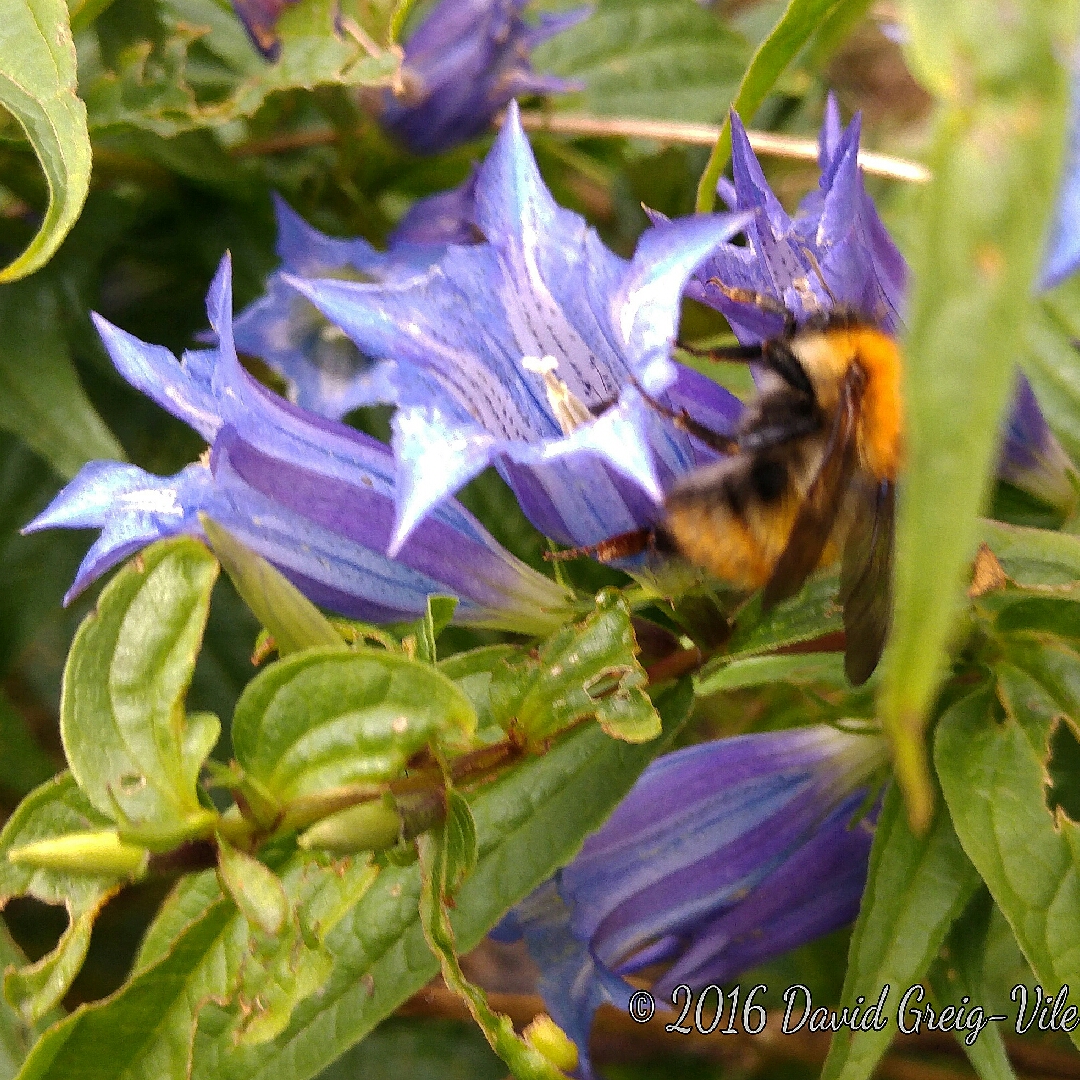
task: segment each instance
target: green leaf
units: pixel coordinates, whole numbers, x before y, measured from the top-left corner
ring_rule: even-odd
[[[948,710],[939,723],[935,740],[935,763],[958,836],[1008,922],[1024,954],[1042,986],[1056,988],[1080,978],[1080,951],[1074,930],[1080,917],[1080,876],[1077,871],[1080,838],[1076,824],[1059,811],[1052,815],[1046,804],[1048,737],[1057,709],[1031,678],[1014,669],[1005,675],[1001,695],[1007,708],[1004,722],[999,722],[995,699],[988,691],[971,695]]]
[[[905,470],[897,516],[895,618],[883,665],[880,714],[893,743],[896,773],[918,828],[929,824],[932,796],[925,743],[925,724],[947,664],[947,648],[962,603],[965,577],[976,548],[979,518],[998,450],[1000,421],[1013,387],[1016,360],[1031,313],[1031,294],[1056,193],[1065,139],[1069,79],[1060,50],[1075,38],[1076,8],[1072,2],[1037,0],[1018,12],[995,5],[970,5],[961,0],[906,0],[907,21],[912,33],[911,59],[924,82],[943,97],[929,162],[934,179],[921,190],[911,256],[913,287],[908,310],[906,399],[909,410]]]
[[[746,40],[691,0],[600,0],[590,16],[582,23],[554,37],[533,52],[536,69],[580,80],[585,83],[584,104],[594,114],[657,118],[672,121],[715,121],[725,113],[750,53]]]
[[[410,1080],[504,1080],[507,1068],[491,1051],[478,1029],[471,1023],[448,1021],[427,1017],[393,1017],[382,1023],[361,1042],[347,1052],[320,1075],[319,1080],[394,1080],[406,1077]]]
[[[769,656],[750,656],[723,664],[710,665],[708,672],[696,680],[696,692],[700,696],[726,691],[785,683],[799,685],[811,684],[842,690],[850,689],[844,671],[844,659],[841,653],[806,653],[793,655]]]
[[[335,964],[326,940],[339,921],[360,901],[379,875],[377,869],[361,858],[349,862],[317,870],[312,864],[294,860],[287,866],[278,886],[288,899],[289,921],[269,940],[249,940],[245,954],[239,957],[239,982],[236,1005],[229,1010],[239,1044],[253,1046],[268,1042],[286,1028],[296,1007],[326,984]],[[237,959],[234,954],[228,961],[235,966]]]
[[[497,707],[501,702],[493,701],[492,688],[497,683],[516,682],[515,672],[525,659],[527,650],[519,646],[507,645],[493,645],[455,654],[438,662],[438,667],[441,672],[454,681],[469,698],[478,716],[477,740],[483,742],[501,741],[505,734],[503,725],[509,722],[512,714]],[[506,695],[514,701],[521,690],[516,687]]]
[[[80,70],[91,130],[128,124],[168,138],[198,128],[220,126],[255,114],[272,94],[284,90],[332,85],[353,87],[389,85],[400,66],[399,52],[374,44],[371,53],[347,31],[349,26],[361,27],[374,41],[385,41],[390,14],[389,5],[342,0],[339,23],[335,0],[305,0],[285,8],[276,27],[282,43],[280,57],[270,64],[249,43],[242,26],[229,7],[210,0],[163,0],[158,11],[162,26],[157,37],[150,41],[136,30],[127,48],[115,49],[115,67],[107,66],[100,51],[88,53]]]
[[[513,695],[505,682],[496,688],[509,694],[503,706],[506,715],[513,715],[530,740],[540,742],[582,719],[593,715],[609,736],[639,743],[657,737],[661,723],[645,690],[647,675],[636,659],[637,645],[628,609],[621,601],[605,597],[582,623],[568,625],[548,639],[540,648],[538,658],[526,662],[514,675]]]
[[[61,711],[61,732],[71,771],[97,811],[117,820],[123,834],[151,845],[173,846],[180,838],[211,831],[216,815],[201,805],[196,789],[197,774],[221,730],[216,718],[205,714],[184,718],[184,697],[191,679],[208,612],[211,591],[217,576],[217,563],[201,543],[183,538],[156,543],[123,568],[102,592],[96,610],[85,619],[73,641],[64,675]]]
[[[65,994],[86,956],[92,924],[99,910],[127,879],[127,875],[74,872],[9,861],[10,852],[34,843],[77,833],[106,829],[113,823],[95,810],[69,773],[63,773],[34,790],[19,806],[0,832],[0,908],[12,897],[29,896],[49,904],[65,906],[70,924],[55,949],[36,963],[17,971],[9,969],[4,982],[5,995],[18,1009],[27,1022],[33,1022],[52,1009]]]
[[[905,818],[903,802],[894,785],[889,790],[876,827],[867,884],[852,939],[841,1004],[851,1008],[857,996],[865,997],[864,1013],[880,999],[886,986],[880,1015],[890,1019],[877,1030],[852,1032],[845,1027],[834,1035],[821,1080],[860,1080],[870,1075],[885,1052],[896,1029],[897,1012],[904,990],[918,983],[930,967],[951,926],[978,887],[978,875],[960,846],[947,813],[939,812],[929,832],[921,838],[913,835]]]
[[[55,1014],[50,1014],[36,1025],[29,1025],[22,1016],[4,1000],[0,1000],[0,1080],[13,1080],[29,1050],[45,1026],[60,1018]],[[11,936],[6,925],[0,920],[0,969],[23,968],[27,966],[26,958]]]
[[[994,906],[988,891],[980,888],[952,928],[940,957],[931,970],[930,983],[940,1007],[948,1004],[959,1006],[964,998],[968,998],[967,1022],[971,1022],[975,1009],[981,1009],[984,1016],[995,1013],[988,1005],[995,988],[987,985],[982,961],[988,938]],[[955,1035],[981,1080],[1016,1080],[999,1027],[996,1023],[987,1023],[982,1030],[966,1026]]]
[[[0,272],[0,284],[28,276],[49,260],[77,219],[88,192],[91,158],[85,107],[76,93],[76,57],[65,0],[13,0],[6,4],[0,32],[0,102],[22,126],[44,171],[50,200],[39,231],[21,255]]]
[[[783,647],[813,640],[842,629],[842,614],[836,601],[838,585],[835,574],[813,577],[797,595],[764,613],[761,609],[761,596],[755,596],[740,612],[731,638],[719,663],[760,653],[771,652]],[[702,673],[711,671],[711,664]]]
[[[410,756],[433,742],[460,746],[475,732],[476,714],[464,693],[436,669],[400,654],[360,647],[354,651],[306,650],[270,665],[248,684],[237,705],[232,730],[234,753],[247,773],[283,802],[349,784],[383,781],[399,776]]]
[[[288,901],[281,881],[275,874],[256,858],[235,848],[219,835],[218,840],[218,868],[220,877],[228,893],[251,926],[270,936],[280,934],[288,914]]]
[[[659,699],[665,738],[641,747],[612,740],[591,724],[565,736],[546,754],[527,761],[478,791],[470,804],[477,829],[479,861],[459,894],[452,922],[459,949],[472,948],[508,908],[575,855],[583,837],[604,820],[654,754],[668,745],[687,717],[692,695],[688,679]],[[359,902],[347,910],[324,940],[335,965],[320,994],[298,1004],[287,1028],[270,1043],[237,1046],[231,1026],[209,1005],[195,1035],[192,1080],[306,1080],[360,1039],[439,970],[419,923],[420,871],[417,865],[384,868]],[[140,956],[140,974],[111,999],[84,1007],[46,1034],[28,1059],[20,1080],[159,1080],[163,1076],[184,1076],[198,1006],[227,989],[231,941],[246,942],[246,926],[230,903],[213,901],[206,875],[167,905],[168,929],[148,931],[153,953]],[[279,871],[284,881],[312,864],[296,855]],[[199,901],[211,904],[199,915],[192,914]],[[112,1048],[107,1058],[99,1052],[104,1043]]]
[[[460,793],[451,789],[447,793],[447,818],[441,827],[444,845],[446,849],[445,884],[448,895],[456,894],[464,880],[475,868],[478,856],[476,827],[467,801]]]
[[[213,550],[241,597],[273,638],[278,654],[283,656],[311,647],[346,649],[345,643],[325,615],[274,567],[259,555],[253,552],[205,514],[200,514],[200,521]]]
[[[64,478],[70,480],[84,463],[95,458],[125,460],[125,453],[88,400],[73,365],[52,284],[37,277],[32,281],[0,286],[0,324],[5,328],[0,343],[0,426],[20,436]]]
[[[979,539],[988,545],[1008,576],[1019,585],[1036,588],[1080,584],[1080,537],[1053,531],[1015,526],[987,520],[979,522]]]
[[[755,114],[787,66],[819,29],[825,29],[834,36],[837,24],[846,22],[847,9],[856,9],[864,5],[864,0],[790,0],[786,10],[769,35],[759,46],[746,70],[731,108],[738,113],[744,124],[750,125]],[[725,114],[720,134],[698,186],[696,208],[698,212],[711,212],[715,203],[717,182],[731,154],[730,118]]]

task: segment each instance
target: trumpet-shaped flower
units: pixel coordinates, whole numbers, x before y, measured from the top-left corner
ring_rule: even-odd
[[[342,239],[324,235],[306,223],[276,194],[274,204],[278,230],[276,249],[283,266],[268,277],[266,294],[251,304],[234,319],[233,332],[238,351],[259,357],[288,381],[291,400],[302,407],[323,416],[339,419],[357,406],[357,378],[371,363],[348,338],[284,280],[287,273],[307,278],[333,277],[382,281],[424,270],[444,251],[447,241],[411,240],[406,229],[389,252],[381,252],[362,238]],[[427,237],[433,234],[438,223],[447,219],[448,210],[427,211],[419,203],[415,209],[414,235],[426,228]]]
[[[577,858],[514,910],[497,932],[502,939],[522,935],[541,970],[541,992],[553,1018],[585,1052],[593,1013],[603,1001],[625,1009],[633,990],[623,977],[659,963],[670,965],[654,986],[656,997],[666,999],[683,982],[695,989],[732,979],[741,972],[848,922],[856,915],[866,876],[872,830],[868,818],[856,821],[868,781],[887,759],[879,736],[847,733],[823,725],[736,737],[679,750],[652,763],[602,828],[587,839]]]
[[[326,236],[306,223],[280,196],[273,196],[278,231],[276,249],[283,265],[268,278],[266,293],[237,316],[232,327],[237,350],[260,358],[288,382],[290,399],[303,408],[330,419],[340,419],[363,402],[360,378],[371,363],[339,328],[334,325],[283,279],[285,273],[306,278],[335,277],[356,280],[388,281],[396,275],[410,276],[427,268],[443,254],[448,244],[476,243],[480,234],[473,223],[475,171],[460,187],[417,201],[391,236],[389,250],[383,253],[361,238],[348,240]]]
[[[380,123],[412,151],[424,155],[444,150],[483,133],[513,98],[562,92],[581,88],[579,83],[534,72],[529,55],[536,46],[580,21],[590,13],[589,7],[565,13],[542,15],[537,25],[530,25],[520,16],[530,0],[441,0],[404,44],[404,88],[396,94],[388,91],[383,96]]]
[[[732,165],[734,181],[721,180],[717,190],[730,208],[753,215],[746,228],[747,246],[722,243],[693,276],[687,294],[722,311],[740,341],[751,345],[783,331],[781,316],[726,297],[715,284],[759,292],[781,301],[800,321],[812,313],[839,304],[873,315],[890,333],[899,330],[907,269],[865,190],[857,159],[861,129],[858,116],[842,131],[836,100],[830,95],[819,143],[820,188],[806,197],[793,217],[788,215],[767,183],[738,115],[732,114]]]
[[[144,343],[96,316],[94,320],[115,366],[127,381],[200,433],[210,443],[209,455],[170,478],[154,477],[133,466],[99,461],[88,464],[26,531],[52,527],[97,528],[102,531],[80,568],[67,600],[127,555],[158,538],[180,534],[202,535],[198,515],[205,512],[270,561],[316,602],[352,617],[376,621],[402,620],[422,612],[429,593],[452,593],[460,598],[459,620],[477,625],[538,632],[551,629],[565,619],[567,598],[561,588],[512,557],[455,501],[444,502],[391,560],[386,554],[395,506],[394,464],[388,447],[344,425],[311,416],[263,388],[239,365],[232,337],[230,264],[227,255],[207,295],[208,314],[217,339],[216,349],[186,353],[181,363],[166,349]]]
[[[732,162],[734,181],[721,180],[717,191],[731,208],[754,215],[745,230],[749,243],[744,248],[725,242],[697,269],[686,294],[723,312],[742,344],[754,344],[783,332],[781,316],[726,296],[717,284],[759,292],[782,302],[800,321],[817,311],[840,305],[870,315],[892,334],[901,331],[907,267],[864,188],[857,160],[860,132],[859,116],[841,130],[838,107],[830,95],[819,142],[820,188],[805,198],[793,218],[785,212],[769,186],[736,114],[732,115]],[[1076,470],[1049,429],[1027,380],[1020,376],[1010,415],[1004,430],[999,477],[1068,512],[1076,505]],[[1057,281],[1079,262],[1080,245],[1061,223],[1044,274]],[[1063,221],[1078,216],[1070,210],[1080,183],[1068,172],[1058,217]]]
[[[366,400],[397,404],[392,440],[400,471],[395,550],[431,509],[492,463],[514,490],[526,514],[542,532],[565,543],[588,544],[655,522],[665,486],[713,454],[675,429],[644,402],[641,391],[662,397],[720,432],[730,431],[741,406],[713,382],[672,362],[669,355],[678,320],[680,294],[693,268],[718,244],[742,228],[746,215],[698,216],[648,229],[629,263],[608,251],[580,217],[558,206],[543,184],[513,105],[506,122],[475,180],[475,223],[487,241],[467,247],[451,246],[426,272],[373,284],[285,276],[287,281],[348,334],[363,353],[381,359],[360,382]]]

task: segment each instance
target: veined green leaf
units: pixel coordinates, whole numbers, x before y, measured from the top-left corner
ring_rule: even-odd
[[[979,877],[960,845],[946,811],[939,812],[930,831],[923,837],[913,835],[905,818],[902,798],[894,785],[889,789],[875,831],[867,886],[852,939],[841,1004],[852,1008],[858,996],[864,997],[863,1015],[883,997],[880,1015],[890,1022],[855,1032],[843,1028],[834,1035],[821,1080],[862,1080],[871,1074],[895,1034],[897,1012],[904,989],[919,983],[933,961],[950,928],[978,886]]]
[[[672,121],[713,121],[721,118],[729,105],[750,52],[746,40],[691,0],[600,0],[587,20],[544,43],[533,53],[535,67],[584,82],[584,105],[595,114],[654,118]]]
[[[49,192],[49,205],[37,235],[19,257],[0,272],[0,282],[10,282],[29,275],[48,261],[77,219],[88,193],[91,157],[85,107],[76,93],[76,55],[69,24],[68,8],[64,0],[8,0],[0,26],[0,102],[22,125],[44,172]]]
[[[83,81],[91,130],[130,124],[168,138],[198,128],[217,127],[254,114],[274,92],[325,85],[356,86],[389,85],[400,66],[400,52],[375,42],[385,43],[392,5],[346,0],[339,6],[332,0],[305,0],[285,8],[276,27],[281,40],[280,57],[270,64],[253,48],[234,12],[212,0],[164,0],[159,9],[165,32],[160,40],[147,41],[137,36],[120,54],[116,69],[103,66],[99,56],[87,59]],[[368,39],[361,42],[349,29],[356,28]]]
[[[959,839],[1007,920],[1025,956],[1043,987],[1075,986],[1080,975],[1080,950],[1074,930],[1080,917],[1080,836],[1077,825],[1059,810],[1052,814],[1046,803],[1047,739],[1058,709],[1033,680],[1014,670],[1006,675],[1001,695],[1007,713],[1001,723],[996,698],[987,690],[973,694],[949,709],[938,724],[935,741],[935,764]],[[1080,1034],[1072,1032],[1073,1042],[1080,1042]]]
[[[930,165],[935,179],[920,193],[919,218],[911,260],[913,285],[908,314],[906,398],[909,415],[905,474],[897,515],[896,602],[892,635],[884,657],[880,712],[893,743],[897,775],[917,828],[929,825],[933,799],[924,738],[928,713],[946,668],[947,650],[961,603],[965,574],[976,547],[979,511],[985,499],[999,441],[999,425],[1010,394],[1032,304],[1032,291],[1064,153],[1069,74],[1062,59],[1075,35],[1076,5],[1056,0],[1037,0],[1017,10],[960,1],[906,0],[905,11],[912,35],[911,58],[924,83],[942,97]]]
[[[983,888],[978,890],[965,911],[953,925],[939,958],[932,967],[929,980],[940,1009],[948,1005],[959,1006],[965,997],[968,1002],[966,1022],[971,1023],[975,1009],[981,1009],[983,1018],[996,1012],[989,1002],[998,988],[986,984],[983,960],[995,906],[988,892]],[[956,1036],[981,1080],[1016,1080],[1000,1030],[996,1023],[987,1023],[981,1031],[966,1026],[956,1030]]]
[[[184,697],[191,679],[218,570],[216,561],[202,544],[183,537],[154,544],[122,569],[102,592],[96,610],[84,620],[72,644],[64,676],[61,709],[61,732],[71,771],[97,811],[116,821],[124,834],[151,845],[172,846],[185,836],[211,831],[216,815],[201,805],[196,790],[197,773],[218,738],[220,726],[216,718],[204,714],[184,717]]]
[[[610,603],[606,598],[581,624],[569,624],[542,644],[537,660],[524,663],[513,691],[521,695],[503,707],[508,715],[513,715],[528,738],[539,742],[559,732],[581,718],[593,716],[610,736],[634,742],[648,741],[660,734],[660,721],[644,688],[648,677],[636,658],[637,644],[628,610],[620,599]]]
[[[363,648],[343,652],[336,649],[310,649],[273,663],[248,684],[237,705],[231,733],[236,757],[247,773],[282,802],[348,784],[383,781],[396,777],[413,754],[435,741],[460,746],[475,732],[476,716],[468,697],[448,678],[430,665],[402,654]]]
[[[65,772],[36,789],[24,799],[0,832],[0,907],[14,896],[30,896],[49,904],[64,906],[68,910],[69,926],[55,949],[33,965],[6,973],[4,994],[18,1007],[26,1021],[32,1023],[54,1007],[66,992],[85,958],[93,922],[101,907],[127,879],[126,875],[66,871],[10,861],[9,852],[33,843],[77,833],[109,829],[113,823],[93,807],[70,774]]]

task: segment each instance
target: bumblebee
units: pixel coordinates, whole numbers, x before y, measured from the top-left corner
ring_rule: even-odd
[[[846,633],[845,670],[851,684],[860,685],[870,677],[880,658],[891,617],[895,489],[902,440],[901,353],[895,340],[876,322],[850,309],[823,310],[798,326],[792,313],[770,298],[714,283],[731,298],[784,314],[784,333],[757,346],[740,346],[708,354],[716,359],[746,361],[758,364],[758,395],[747,407],[733,436],[724,437],[651,399],[649,403],[683,429],[726,456],[683,477],[666,496],[664,522],[653,532],[615,537],[594,549],[601,559],[617,557],[645,547],[671,548],[724,581],[748,590],[762,587],[765,610],[796,593],[814,570],[841,560],[840,594]]]

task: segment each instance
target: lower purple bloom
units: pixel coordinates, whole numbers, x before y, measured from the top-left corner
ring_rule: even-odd
[[[872,829],[869,817],[859,818],[869,783],[888,758],[881,736],[854,734],[819,726],[736,737],[680,750],[654,762],[600,830],[587,839],[577,858],[512,912],[496,936],[523,936],[541,971],[541,993],[554,1020],[574,1039],[583,1055],[583,1075],[591,1075],[585,1054],[593,1013],[603,1001],[625,1008],[633,989],[622,977],[659,963],[670,965],[653,989],[664,1000],[683,982],[698,990],[709,983],[718,983],[851,921],[857,913],[867,871]]]
[[[209,454],[171,478],[154,477],[131,465],[100,461],[88,464],[26,531],[57,527],[102,529],[84,561],[67,600],[136,549],[163,537],[181,534],[202,535],[197,515],[207,513],[284,573],[314,601],[348,616],[373,621],[398,621],[424,612],[428,594],[453,594],[461,599],[456,617],[461,622],[528,632],[546,632],[566,621],[568,596],[560,587],[511,556],[455,501],[444,502],[409,539],[394,560],[385,555],[392,531],[395,503],[395,466],[389,447],[344,425],[309,415],[263,388],[240,367],[232,341],[230,263],[226,257],[208,295],[208,313],[219,343],[217,349],[186,354],[181,364],[166,349],[145,344],[96,316],[97,327],[118,370],[132,384],[201,433],[211,445]]]

